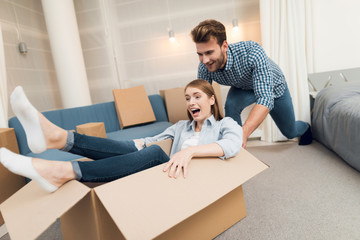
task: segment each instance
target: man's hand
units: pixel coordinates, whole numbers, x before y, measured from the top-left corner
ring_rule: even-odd
[[[188,170],[188,166],[193,156],[192,151],[189,149],[191,148],[187,148],[174,154],[170,160],[166,163],[164,168],[163,169],[164,173],[168,171],[168,175],[169,177],[178,178],[182,171],[183,173],[183,177],[186,178],[187,176]]]
[[[247,144],[247,140],[249,136],[250,136],[252,132],[251,132],[246,124],[244,124],[243,129],[243,141],[242,146],[245,150]]]
[[[248,138],[252,133],[263,121],[266,117],[269,112],[269,109],[266,107],[262,105],[258,104],[256,104],[251,111],[247,119],[242,128],[243,128],[243,142],[242,147],[245,148],[246,148],[247,140]]]

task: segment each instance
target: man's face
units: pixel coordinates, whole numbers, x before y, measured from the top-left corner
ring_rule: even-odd
[[[216,39],[217,38],[211,37],[209,41],[204,43],[196,43],[197,53],[199,57],[200,62],[201,62],[207,67],[208,71],[213,72],[214,72],[225,67],[226,62],[227,58],[226,52],[228,48],[228,44],[225,40],[220,47]]]

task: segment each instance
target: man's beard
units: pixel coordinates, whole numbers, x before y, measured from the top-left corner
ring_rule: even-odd
[[[217,70],[220,70],[222,67],[222,65],[224,69],[225,65],[225,61],[224,63],[225,59],[225,54],[221,53],[221,55],[218,60],[216,66]]]
[[[225,62],[224,64],[225,58],[225,54],[221,53],[220,57],[217,59],[216,58],[215,65],[216,68],[212,71],[214,72],[218,70],[222,69],[222,66],[225,67]]]

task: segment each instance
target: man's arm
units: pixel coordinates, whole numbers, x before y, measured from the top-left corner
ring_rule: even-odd
[[[252,133],[263,121],[266,117],[269,112],[269,109],[263,105],[257,104],[256,104],[251,111],[248,117],[243,126],[243,143],[242,147],[246,149],[247,139]]]

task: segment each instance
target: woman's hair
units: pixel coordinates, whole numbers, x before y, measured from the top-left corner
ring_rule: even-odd
[[[191,32],[191,35],[194,42],[197,43],[205,43],[209,41],[211,37],[217,38],[216,39],[218,44],[221,46],[226,39],[226,33],[225,26],[221,23],[215,20],[211,19],[200,22]]]
[[[211,112],[214,116],[214,118],[218,121],[222,119],[223,117],[220,112],[217,98],[214,90],[212,86],[208,81],[201,79],[196,79],[187,84],[184,90],[184,93],[189,87],[196,88],[202,91],[210,98],[213,96],[214,96],[215,101],[213,105],[211,107]],[[188,110],[187,113],[187,114],[190,120],[192,121],[193,119]]]

